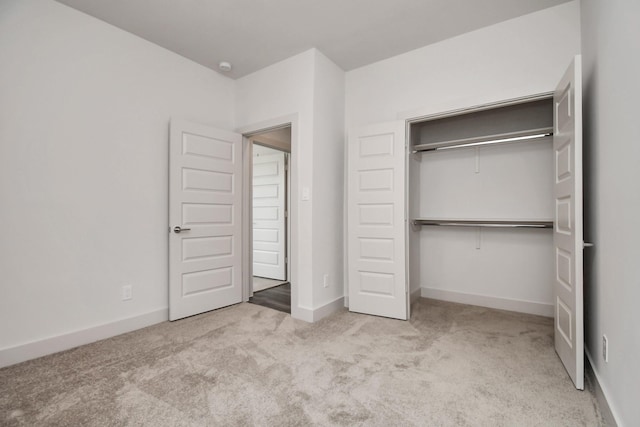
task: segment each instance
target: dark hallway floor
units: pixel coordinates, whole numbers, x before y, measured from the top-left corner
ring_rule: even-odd
[[[249,302],[258,305],[270,308],[290,314],[291,312],[291,287],[290,282],[282,285],[257,292],[249,299]]]

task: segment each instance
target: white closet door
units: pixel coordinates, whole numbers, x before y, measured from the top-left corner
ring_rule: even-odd
[[[405,125],[403,121],[373,125],[358,129],[349,136],[348,161],[348,250],[349,306],[350,311],[407,320],[408,309],[405,267]]]
[[[556,274],[554,286],[555,308],[555,348],[577,389],[584,389],[583,307],[583,216],[582,193],[582,131],[581,64],[579,55],[566,72],[554,93],[554,135],[555,181],[554,191],[555,205],[555,225],[554,229],[555,263]]]

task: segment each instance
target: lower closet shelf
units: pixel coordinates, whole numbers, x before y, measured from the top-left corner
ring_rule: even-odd
[[[456,226],[479,227],[525,228],[553,228],[553,221],[549,220],[495,220],[473,219],[441,219],[415,218],[413,221],[414,226]]]

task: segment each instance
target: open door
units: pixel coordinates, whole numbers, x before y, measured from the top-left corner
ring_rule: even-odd
[[[405,267],[405,122],[393,122],[374,125],[359,129],[349,136],[348,159],[348,260],[349,311],[407,320],[408,314],[407,289]]]
[[[554,138],[555,176],[554,194],[555,202],[555,216],[554,239],[556,277],[554,284],[555,310],[555,349],[577,389],[584,389],[584,367],[583,294],[583,249],[582,158],[582,116],[581,59],[578,55],[561,80],[554,94]]]
[[[286,280],[286,257],[285,232],[286,226],[285,209],[286,205],[285,168],[285,153],[271,148],[254,145],[253,170],[253,275],[260,277],[282,281]]]
[[[169,319],[174,320],[241,302],[242,297],[241,274],[241,217],[242,135],[182,121],[172,120],[170,128],[169,189]]]

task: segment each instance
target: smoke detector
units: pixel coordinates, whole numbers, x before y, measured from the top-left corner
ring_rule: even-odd
[[[223,72],[228,72],[232,69],[232,65],[229,62],[223,61],[219,63],[219,69]]]

